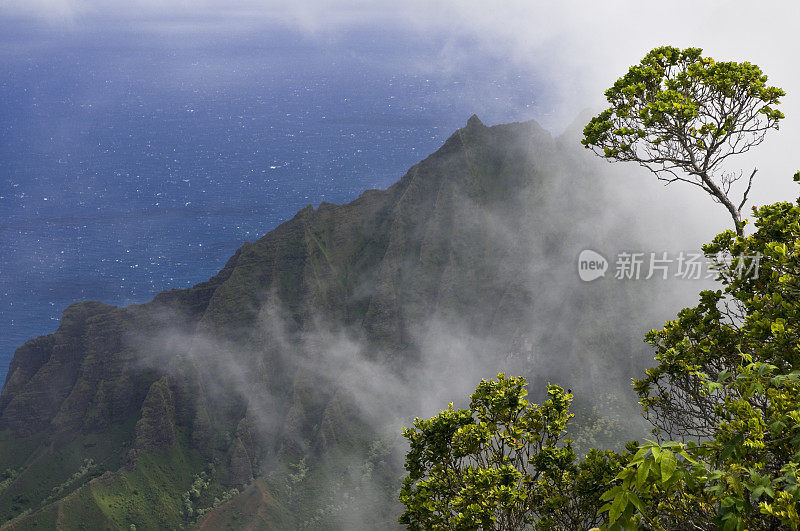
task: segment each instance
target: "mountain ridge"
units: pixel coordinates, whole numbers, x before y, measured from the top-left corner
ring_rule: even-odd
[[[17,350],[0,396],[0,470],[8,469],[7,485],[0,478],[0,520],[21,529],[55,518],[67,523],[117,528],[202,525],[203,517],[232,518],[238,503],[276,527],[362,528],[365,521],[392,524],[396,515],[395,492],[402,449],[396,444],[396,421],[442,400],[433,395],[472,386],[475,375],[489,376],[503,365],[532,373],[538,382],[553,377],[591,380],[594,363],[612,371],[616,359],[629,364],[625,354],[580,364],[588,344],[599,354],[625,350],[634,340],[610,326],[608,317],[588,308],[585,315],[568,316],[560,306],[590,307],[603,299],[623,307],[627,294],[612,295],[601,285],[581,285],[557,269],[570,261],[597,209],[598,189],[575,193],[575,183],[586,178],[569,147],[532,121],[486,126],[474,115],[440,149],[413,166],[387,190],[368,190],[347,204],[310,205],[256,241],[243,244],[214,277],[191,288],[161,292],[151,302],[118,308],[91,300],[68,307],[56,332],[27,342]],[[366,520],[359,520],[369,506],[377,508]],[[83,514],[76,508],[83,503],[93,508]],[[592,339],[600,329],[605,335],[602,341]]]

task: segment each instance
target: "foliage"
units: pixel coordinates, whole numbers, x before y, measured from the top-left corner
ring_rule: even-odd
[[[11,468],[7,468],[3,473],[0,473],[0,491],[2,491],[10,485],[13,480],[20,474],[16,469]]]
[[[756,172],[752,172],[740,201],[730,198],[731,186],[742,177],[741,173],[725,173],[723,165],[730,156],[743,153],[762,142],[768,130],[778,128],[779,122],[784,116],[776,107],[785,93],[782,89],[767,85],[767,77],[757,66],[747,62],[716,62],[711,58],[701,56],[702,50],[698,48],[680,49],[666,46],[654,49],[604,93],[611,106],[591,120],[584,129],[583,144],[600,155],[614,161],[634,161],[646,167],[667,182],[684,181],[700,187],[725,206],[732,217],[737,234],[742,234],[741,210],[744,206]]]
[[[97,467],[95,463],[92,459],[84,459],[83,463],[79,469],[62,483],[52,489],[51,495],[46,498],[41,504],[45,505],[60,497],[69,487],[80,481]]]
[[[192,523],[198,521],[211,511],[229,500],[239,494],[239,490],[235,488],[231,488],[226,490],[221,490],[220,486],[215,482],[216,473],[216,469],[213,464],[209,464],[206,470],[194,475],[192,484],[181,496],[184,523]],[[206,507],[200,506],[203,501],[211,501]],[[218,493],[212,500],[210,498],[213,493]]]
[[[101,473],[103,464],[107,462],[118,462],[121,458],[120,453],[126,451],[122,441],[132,433],[132,424],[118,425],[101,435],[95,434],[83,435],[64,445],[45,451],[37,444],[29,439],[18,439],[6,432],[0,432],[0,468],[14,470],[14,478],[6,484],[7,476],[0,473],[0,525],[7,521],[32,513],[36,515],[40,508],[47,504],[49,500],[65,498],[86,482]]]
[[[623,483],[604,494],[609,520],[621,529],[645,523],[653,529],[673,529],[690,520],[699,528],[750,529],[796,528],[800,525],[798,471],[800,467],[800,258],[800,199],[797,204],[779,203],[755,209],[756,233],[743,239],[728,231],[719,235],[703,250],[718,261],[722,290],[703,292],[697,307],[684,310],[661,330],[648,332],[647,339],[655,348],[658,364],[633,384],[657,433],[691,440],[687,443],[645,444],[617,477]],[[754,268],[755,257],[759,257],[759,268]]]
[[[410,444],[405,467],[408,473],[399,496],[406,509],[399,521],[412,529],[518,529],[525,525],[556,529],[579,522],[584,528],[595,524],[600,501],[597,496],[599,487],[612,480],[625,461],[613,452],[593,452],[578,466],[569,440],[564,438],[572,396],[556,385],[548,386],[548,399],[541,406],[527,402],[525,378],[507,377],[501,373],[496,380],[482,380],[472,395],[469,409],[454,410],[453,404],[430,420],[416,419],[412,428],[402,431]]]

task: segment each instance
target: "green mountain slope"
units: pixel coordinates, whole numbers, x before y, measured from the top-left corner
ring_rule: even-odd
[[[402,453],[398,426],[467,395],[477,379],[507,369],[530,376],[535,386],[550,380],[581,388],[587,410],[600,392],[624,384],[643,362],[640,333],[649,318],[643,310],[654,291],[600,282],[581,284],[574,270],[578,252],[589,243],[608,241],[614,229],[598,222],[613,197],[565,136],[556,140],[534,122],[485,127],[475,115],[438,150],[385,191],[369,190],[350,204],[310,206],[256,242],[243,245],[216,277],[190,289],[164,292],[147,304],[118,308],[95,302],[76,303],[65,311],[57,332],[28,342],[17,350],[0,397],[0,472],[0,521],[8,528],[121,529],[171,527],[324,529],[381,528],[395,526]]]

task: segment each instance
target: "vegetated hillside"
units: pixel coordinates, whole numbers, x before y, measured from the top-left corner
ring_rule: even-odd
[[[618,231],[606,212],[615,195],[603,185],[568,136],[556,140],[534,122],[485,127],[475,115],[440,148],[385,191],[369,190],[350,204],[310,206],[256,242],[243,245],[216,277],[192,288],[161,293],[150,303],[118,308],[95,302],[75,303],[65,311],[57,332],[28,342],[17,350],[0,397],[0,521],[15,529],[85,526],[90,529],[175,527],[238,528],[381,528],[396,525],[396,495],[403,466],[399,426],[468,395],[478,379],[505,369],[530,377],[534,394],[547,380],[574,387],[584,422],[582,441],[627,436],[619,422],[596,422],[597,403],[625,409],[621,392],[648,357],[640,341],[655,288],[646,283],[580,282],[574,269],[578,253],[586,244],[635,241]]]

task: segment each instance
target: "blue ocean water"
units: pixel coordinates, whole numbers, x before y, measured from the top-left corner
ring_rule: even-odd
[[[41,46],[42,29],[28,31],[7,23],[0,47],[0,380],[4,379],[14,349],[28,339],[55,330],[62,310],[72,302],[91,299],[121,305],[146,301],[162,290],[191,286],[212,276],[243,242],[258,238],[308,204],[351,201],[367,188],[385,188],[401,177],[407,168],[434,150],[474,112],[488,123],[528,119],[543,110],[536,100],[532,75],[512,71],[495,58],[475,56],[464,71],[434,72],[424,66],[443,43],[365,32],[328,42],[280,31],[236,41],[192,43],[185,46],[158,46],[134,35],[86,34],[59,36]]]

